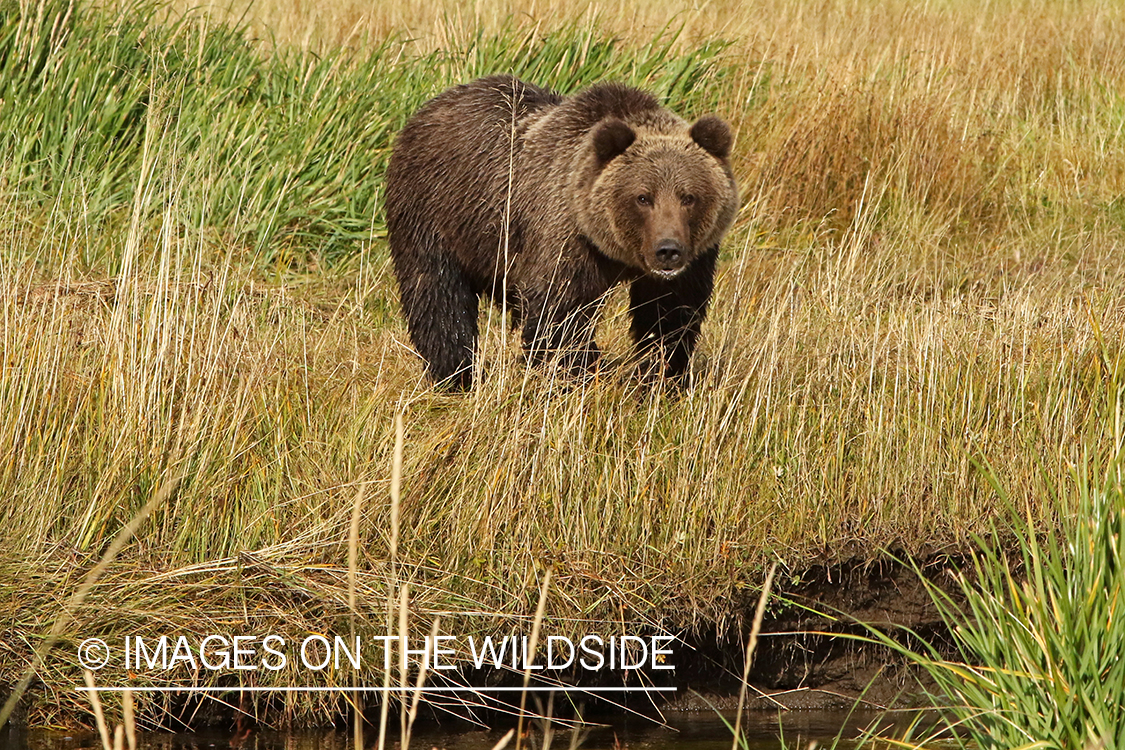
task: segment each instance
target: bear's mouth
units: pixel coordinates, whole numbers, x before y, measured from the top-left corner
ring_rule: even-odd
[[[654,277],[663,280],[669,280],[673,279],[682,273],[685,267],[682,267],[674,269],[660,269],[650,268],[648,274]]]

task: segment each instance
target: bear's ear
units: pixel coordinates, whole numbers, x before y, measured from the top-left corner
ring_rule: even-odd
[[[600,163],[604,165],[623,153],[635,140],[636,134],[626,123],[619,119],[610,117],[604,120],[597,125],[593,135],[593,142],[596,155]]]
[[[728,125],[721,119],[714,115],[706,115],[695,122],[690,131],[690,136],[694,142],[709,153],[721,160],[725,160],[729,155],[733,138]]]

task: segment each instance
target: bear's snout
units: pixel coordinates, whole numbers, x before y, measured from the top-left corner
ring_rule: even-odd
[[[655,263],[654,269],[660,276],[675,275],[685,267],[687,255],[685,246],[678,240],[667,238],[659,241],[654,251]]]
[[[688,245],[690,210],[676,194],[660,191],[646,204],[642,204],[641,218],[645,226],[641,234],[643,252],[646,256],[644,264],[649,274],[658,278],[669,279],[675,277],[689,265],[692,255]]]

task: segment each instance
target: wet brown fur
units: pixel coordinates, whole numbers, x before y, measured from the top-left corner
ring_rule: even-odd
[[[588,371],[599,357],[594,331],[596,310],[604,294],[616,283],[631,282],[632,332],[639,352],[677,378],[685,374],[711,292],[718,245],[737,209],[737,189],[729,167],[730,129],[718,118],[707,116],[690,126],[643,91],[616,84],[600,84],[567,98],[507,76],[494,76],[450,89],[423,106],[398,137],[387,175],[387,218],[393,262],[412,339],[434,380],[458,387],[469,387],[477,334],[478,299],[482,294],[506,303],[523,327],[524,347],[535,360],[557,355],[572,372]]]

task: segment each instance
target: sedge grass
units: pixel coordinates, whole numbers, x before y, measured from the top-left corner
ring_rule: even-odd
[[[956,597],[916,570],[945,623],[953,644],[941,649],[914,634],[916,646],[911,646],[872,625],[867,626],[874,637],[855,637],[861,641],[882,644],[921,669],[933,682],[929,700],[941,719],[936,727],[920,732],[917,721],[892,740],[873,727],[858,746],[997,748],[1050,749],[1119,747],[1125,738],[1125,670],[1117,657],[1125,643],[1120,614],[1125,588],[1125,502],[1120,464],[1115,460],[1103,475],[1089,458],[1075,467],[1068,481],[1054,490],[1067,501],[1058,527],[1041,534],[1029,520],[1028,505],[1015,505],[993,473],[991,478],[1007,509],[1003,530],[978,538],[971,564],[958,574]]]
[[[1007,515],[971,455],[995,465],[1036,528],[1051,526],[1069,507],[1050,490],[1066,481],[1068,463],[1115,452],[1112,398],[1122,359],[1125,160],[1121,8],[1105,3],[826,3],[815,15],[801,3],[774,0],[752,15],[731,8],[703,34],[696,16],[678,37],[659,12],[633,29],[623,17],[450,22],[441,44],[371,29],[339,46],[271,45],[203,16],[72,5],[1,6],[0,171],[0,523],[1,681],[15,683],[37,651],[20,634],[47,633],[63,599],[170,474],[184,480],[88,593],[61,642],[165,629],[178,632],[388,632],[383,609],[407,585],[417,635],[439,614],[446,632],[487,634],[528,626],[543,566],[554,571],[545,631],[562,635],[614,626],[726,629],[770,560],[789,569],[892,549],[913,552],[964,547]],[[568,90],[608,76],[644,85],[689,117],[714,108],[738,131],[734,160],[746,202],[724,250],[692,389],[680,397],[640,387],[612,368],[627,353],[625,299],[608,298],[599,336],[612,367],[594,382],[577,385],[525,366],[494,312],[483,341],[479,390],[457,397],[434,391],[423,378],[398,313],[380,217],[381,171],[395,130],[415,107],[449,84],[504,70]],[[365,501],[352,533],[357,496],[387,498],[397,415],[404,414],[401,508]],[[315,696],[282,708],[288,720],[318,723],[343,707],[334,696]],[[49,687],[78,684],[77,665],[59,648],[36,671]],[[61,691],[62,704],[35,703],[31,721],[46,724],[84,706]],[[298,685],[305,675],[286,669],[263,679]]]
[[[932,592],[952,632],[959,654],[958,661],[923,659],[923,663],[949,702],[947,710],[962,747],[993,748],[1027,747],[1058,748],[1120,747],[1125,741],[1125,667],[1117,657],[1125,646],[1125,629],[1121,615],[1125,592],[1125,499],[1120,468],[1116,463],[1102,478],[1092,462],[1081,464],[1071,482],[1058,488],[1072,497],[1060,531],[1051,530],[1042,541],[1032,529],[1018,525],[1024,511],[1010,508],[1017,534],[1013,561],[995,537],[982,541],[972,569],[974,581],[962,580],[963,606],[936,590]]]
[[[393,135],[422,103],[453,83],[499,71],[522,75],[567,92],[607,76],[644,84],[676,104],[706,106],[721,41],[675,54],[675,35],[671,30],[641,47],[627,49],[588,26],[573,25],[539,35],[511,26],[466,38],[461,47],[409,55],[406,43],[393,37],[357,48],[340,48],[318,55],[282,47],[262,51],[246,40],[236,27],[210,23],[199,15],[169,16],[166,6],[145,0],[109,12],[70,1],[44,0],[36,5],[4,4],[0,30],[0,153],[5,153],[3,180],[16,195],[30,199],[80,203],[87,220],[108,220],[136,195],[146,135],[160,117],[161,147],[181,168],[181,203],[191,222],[205,219],[233,243],[281,264],[312,254],[334,257],[383,230],[377,201]]]

